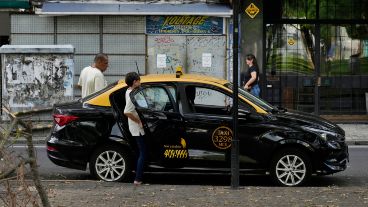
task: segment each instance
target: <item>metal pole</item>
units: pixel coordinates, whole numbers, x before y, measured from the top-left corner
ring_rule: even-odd
[[[239,189],[239,149],[238,128],[238,49],[239,27],[238,19],[239,17],[239,0],[233,0],[233,135],[231,153],[231,189]]]

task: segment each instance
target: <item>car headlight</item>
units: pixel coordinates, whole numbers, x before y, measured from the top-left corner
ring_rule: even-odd
[[[341,149],[341,146],[338,142],[334,141],[327,141],[327,145],[329,148],[336,149]]]
[[[324,143],[326,143],[329,148],[334,149],[341,149],[341,145],[335,140],[337,140],[339,135],[336,133],[319,129],[308,127],[304,127],[306,126],[302,127],[305,130],[313,133],[319,136]]]

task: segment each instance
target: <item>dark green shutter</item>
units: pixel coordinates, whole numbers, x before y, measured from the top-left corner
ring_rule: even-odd
[[[26,9],[30,8],[30,5],[29,0],[0,0],[0,8],[22,8]]]

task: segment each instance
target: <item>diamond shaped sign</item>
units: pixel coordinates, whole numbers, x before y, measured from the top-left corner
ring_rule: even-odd
[[[251,3],[245,10],[245,11],[249,16],[249,17],[253,18],[258,14],[260,10],[259,9],[255,4]]]

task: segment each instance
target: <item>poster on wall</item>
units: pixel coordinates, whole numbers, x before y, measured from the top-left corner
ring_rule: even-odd
[[[203,53],[202,56],[202,67],[206,67],[210,68],[212,65],[212,59],[211,61],[212,57],[212,54],[210,53]]]
[[[72,100],[73,96],[73,88],[74,66],[73,56],[70,54],[7,54],[2,56],[3,58],[3,67],[2,71],[3,77],[3,89],[2,93],[3,103],[7,105],[12,111],[20,111],[25,109],[44,108],[50,107],[54,104],[59,102]]]
[[[224,21],[222,17],[197,16],[146,16],[146,33],[149,34],[205,34],[220,35],[224,33]]]
[[[157,68],[165,68],[166,66],[166,54],[157,54]]]

